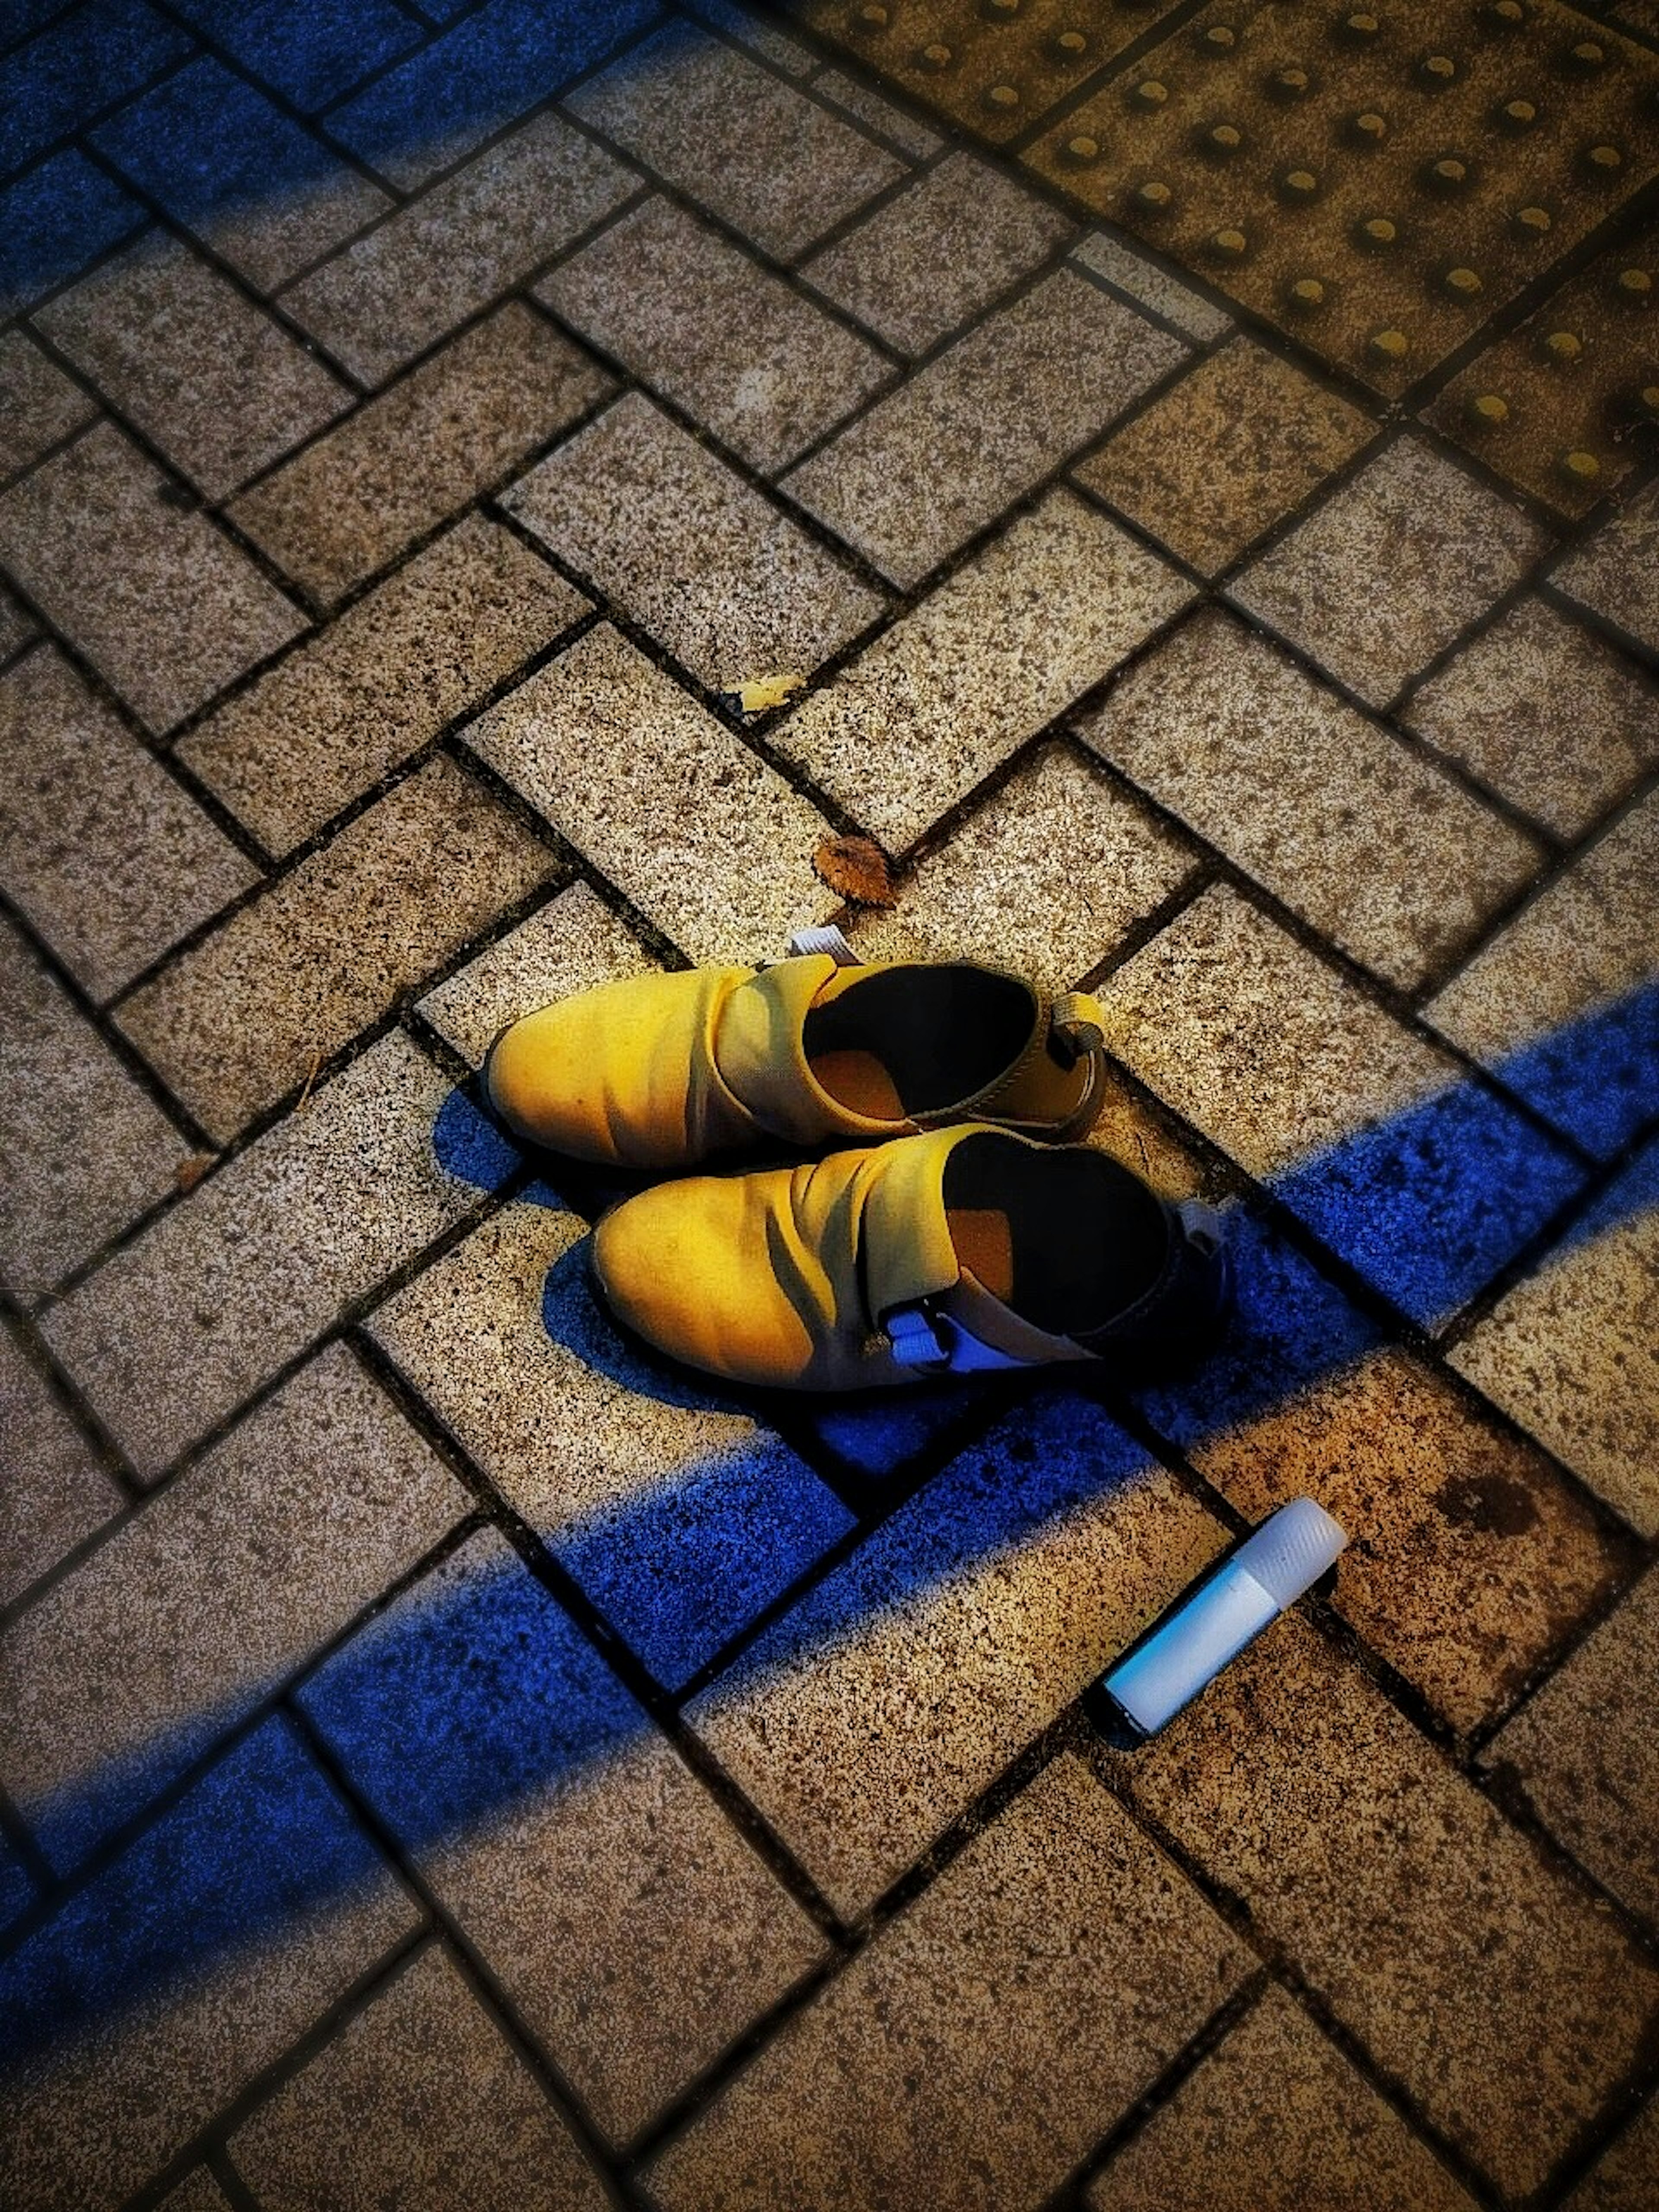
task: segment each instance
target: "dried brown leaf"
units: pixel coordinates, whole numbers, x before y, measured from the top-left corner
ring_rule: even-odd
[[[179,1164],[174,1175],[175,1184],[180,1193],[189,1193],[216,1163],[216,1156],[210,1152],[199,1152],[189,1156]]]
[[[822,839],[813,856],[814,870],[821,880],[841,896],[858,904],[886,908],[897,903],[885,854],[874,842],[863,836],[836,836]]]

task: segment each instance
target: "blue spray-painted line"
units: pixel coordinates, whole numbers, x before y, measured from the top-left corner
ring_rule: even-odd
[[[468,1565],[494,1536],[481,1538],[331,1659],[302,1696],[355,1782],[415,1854],[428,1852],[579,1775],[638,1735],[645,1716],[522,1565],[500,1550],[481,1570]],[[45,2065],[62,2040],[212,1969],[215,1960],[322,1914],[366,1878],[368,1852],[276,1722],[265,1723],[0,1966],[0,2066]],[[984,1449],[969,1450],[893,1521],[808,1595],[738,1662],[744,1673],[789,1664],[886,1610],[963,1573],[1146,1466],[1145,1451],[1095,1404],[1066,1391],[1023,1404]],[[1183,1446],[1251,1421],[1308,1384],[1346,1368],[1385,1340],[1385,1332],[1248,1210],[1235,1224],[1242,1303],[1229,1344],[1188,1382],[1139,1394],[1155,1425]],[[720,1491],[716,1467],[696,1466],[570,1540],[576,1572],[617,1613],[634,1602],[676,1662],[686,1660],[726,1616],[699,1610],[732,1563],[778,1539],[775,1500],[745,1478]],[[251,1690],[236,1712],[210,1714],[25,1814],[60,1865],[155,1796],[253,1702]],[[574,1259],[549,1274],[543,1317],[560,1342],[632,1389],[692,1406],[730,1408],[742,1400],[668,1369],[622,1338],[592,1304],[581,1266]],[[1342,1190],[1352,1207],[1395,1208],[1401,1159],[1422,1156],[1421,1109],[1339,1146],[1289,1178],[1297,1192]],[[1456,1189],[1455,1139],[1470,1140],[1462,1172],[1480,1177],[1509,1171],[1492,1129],[1510,1133],[1524,1164],[1539,1145],[1527,1124],[1446,1108],[1435,1125],[1446,1188]],[[459,1093],[434,1133],[452,1169],[467,1162],[490,1188],[518,1156]],[[1589,1207],[1569,1243],[1659,1208],[1659,1138]],[[1468,1245],[1461,1227],[1433,1268],[1409,1279],[1428,1300],[1465,1279]],[[651,1579],[684,1543],[699,1564],[690,1575]],[[702,1487],[696,1510],[680,1516],[674,1492]],[[1370,1251],[1373,1231],[1344,1237],[1350,1251]],[[1613,1032],[1593,1024],[1574,1025],[1581,1043]],[[1515,1237],[1531,1215],[1503,1215]],[[828,1515],[808,1548],[832,1532]]]

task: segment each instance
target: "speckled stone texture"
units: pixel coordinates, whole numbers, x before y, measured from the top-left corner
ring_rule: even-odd
[[[0,335],[0,475],[9,475],[27,465],[88,421],[97,411],[95,401],[46,355],[21,328],[14,328]]]
[[[1659,1573],[1651,1570],[1529,1703],[1486,1747],[1485,1760],[1519,1784],[1545,1825],[1623,1902],[1653,1925],[1659,1925],[1659,1717],[1645,1689],[1659,1668]]]
[[[672,2212],[829,2212],[840,2206],[934,2204],[949,2212],[984,2205],[1041,2202],[1248,1970],[1249,1956],[1200,1897],[1073,1758],[1053,1763],[848,1969],[648,2172],[653,2200]],[[1074,2062],[1061,2069],[1050,2063],[1063,2050]]]
[[[1370,2056],[1506,2197],[1537,2190],[1579,2129],[1632,2065],[1659,2014],[1659,1972],[1574,1881],[1518,1832],[1390,1705],[1364,1674],[1300,1621],[1285,1619],[1243,1656],[1202,1702],[1176,1720],[1155,1744],[1110,1760],[1115,1781],[1210,1878],[1244,1901],[1259,1936],[1281,1950]]]
[[[1565,2202],[1571,2212],[1647,2212],[1652,2202],[1652,2177],[1659,2160],[1659,2106],[1649,2102]]]
[[[218,2183],[204,2167],[198,2167],[161,2200],[159,2212],[230,2212],[230,2202]]]
[[[118,408],[209,500],[219,500],[341,413],[351,402],[351,392],[274,319],[249,303],[234,285],[188,248],[169,237],[147,238],[42,309],[36,322],[48,337],[111,396]]]
[[[1373,434],[1373,425],[1357,408],[1251,342],[1240,337],[1200,362],[1170,391],[1077,469],[1077,477],[1206,575],[1213,575],[1233,562],[1268,528],[1291,515],[1332,472],[1351,459]]]
[[[487,1531],[404,1597],[306,1691],[304,1702],[348,1771],[421,1865],[423,1874],[609,2136],[627,2138],[822,1956],[822,1939],[609,1669],[497,1534]],[[598,1954],[607,1960],[602,1999],[570,1972],[571,1961]]]
[[[10,593],[0,589],[0,663],[8,660],[37,633],[33,620],[23,607]]]
[[[1548,550],[1543,531],[1419,439],[1407,434],[1395,441],[1238,578],[1231,591],[1238,603],[1316,659],[1368,703],[1380,708]]]
[[[1547,600],[1527,598],[1476,638],[1408,699],[1401,718],[1435,748],[1563,839],[1583,836],[1659,757],[1659,695],[1651,683],[1583,623],[1568,618]]]
[[[665,200],[653,197],[623,217],[542,282],[537,294],[567,325],[665,396],[757,469],[781,470],[894,374],[890,364],[869,345],[706,226]]]
[[[862,912],[849,932],[861,958],[972,958],[1024,974],[1040,988],[1054,993],[1072,985],[1116,948],[1128,928],[1177,892],[1192,872],[1194,855],[1184,840],[1101,777],[1073,747],[1062,744],[1037,754],[959,824],[944,843],[930,849],[900,890],[895,908]]]
[[[182,1772],[211,1739],[295,1673],[468,1510],[468,1495],[342,1347],[331,1347],[74,1569],[0,1638],[0,1674],[9,1686],[0,1720],[0,1780],[54,1865],[65,1871]]]
[[[1104,676],[1186,601],[1191,590],[1173,571],[1071,494],[1059,489],[933,593],[770,733],[770,740],[896,854],[1014,750]]]
[[[1180,343],[1069,270],[1061,270],[958,340],[785,479],[789,494],[895,582],[908,589],[1084,444],[1182,356]]]
[[[434,1127],[452,1088],[440,1072],[401,1035],[392,1034],[313,1094],[305,1111],[281,1122],[108,1260],[52,1311],[45,1330],[52,1346],[139,1470],[154,1476],[331,1325],[340,1311],[461,1217],[477,1194],[464,1174],[447,1171],[434,1151]],[[158,1359],[176,1379],[165,1395],[152,1388]]]
[[[652,969],[655,964],[631,933],[583,883],[568,885],[511,933],[471,961],[419,1002],[420,1015],[456,1050],[474,1066],[481,1065],[491,1042],[507,1024],[555,1000]]]
[[[828,102],[914,162],[927,161],[940,150],[945,142],[920,118],[903,111],[870,86],[836,68],[819,68],[812,79],[812,91],[817,99]],[[715,17],[694,5],[692,10],[712,22]],[[804,70],[781,64],[791,75],[804,75]],[[810,66],[811,58],[805,49],[797,49]]]
[[[1222,2212],[1309,2203],[1333,2212],[1468,2212],[1475,2202],[1288,1996],[1270,1986],[1250,2012],[1110,2164],[1084,2196],[1089,2212],[1187,2212],[1200,2203]]]
[[[30,595],[153,732],[165,732],[303,630],[304,617],[226,538],[111,424],[100,423],[0,495],[0,557]]]
[[[1655,652],[1659,650],[1659,586],[1654,580],[1659,566],[1659,486],[1649,485],[1629,501],[1582,549],[1557,564],[1550,578],[1556,589]]]
[[[52,647],[45,645],[0,679],[0,746],[10,771],[0,790],[0,884],[92,997],[106,998],[222,906],[258,881],[258,871]]]
[[[332,604],[410,544],[500,481],[536,447],[566,427],[606,393],[610,382],[596,362],[518,301],[510,301],[331,433],[321,437],[233,503],[229,516],[289,576],[324,605]]]
[[[315,853],[122,1002],[116,1016],[123,1031],[216,1141],[225,1142],[447,962],[554,872],[554,856],[525,824],[447,758],[439,756],[391,791]]]
[[[422,197],[398,211],[280,295],[285,311],[363,383],[375,386],[532,271],[626,200],[637,181],[631,172],[551,112],[542,114]]]
[[[1195,830],[1342,948],[1404,988],[1422,982],[1474,937],[1487,917],[1523,886],[1542,860],[1541,849],[1406,748],[1394,736],[1311,678],[1266,641],[1216,611],[1206,609],[1143,659],[1079,726],[1084,739],[1159,804]]]
[[[8,921],[0,916],[0,1152],[8,1168],[0,1182],[0,1279],[17,1297],[43,1292],[172,1189],[175,1171],[191,1148]]]
[[[804,676],[872,622],[883,600],[778,508],[641,395],[630,394],[520,480],[502,498],[507,509],[647,630],[701,681],[716,691],[786,672]]]
[[[734,50],[683,24],[671,27],[570,95],[571,111],[768,254],[778,259],[792,258],[867,199],[905,175],[905,165],[853,127]]]
[[[811,856],[829,825],[810,804],[608,623],[594,629],[465,730],[466,744],[579,848],[595,859],[626,896],[695,961],[749,963],[779,953],[792,931],[827,919],[838,902],[812,872]]]
[[[808,283],[903,356],[920,356],[990,303],[1074,234],[1067,221],[966,152],[954,152],[851,231],[805,264],[801,273]]]
[[[126,1501],[46,1376],[9,1329],[0,1328],[0,1606],[9,1604],[73,1547],[111,1517]]]
[[[1122,239],[1095,230],[1085,234],[1074,249],[1071,258],[1114,290],[1170,324],[1184,337],[1207,345],[1223,336],[1231,326],[1229,313],[1159,264],[1128,246]]]
[[[608,2197],[532,2075],[447,1954],[429,1947],[232,2138],[232,2162],[268,2212],[301,2212],[322,2201],[365,2204],[390,2198],[404,2212],[444,2212],[462,2203],[478,2212],[516,2212],[532,2203],[544,2212],[605,2212]]]
[[[480,701],[528,655],[542,648],[588,611],[589,602],[500,526],[475,515],[464,520],[352,607],[307,648],[291,656],[187,737],[178,754],[273,854],[289,851]]]

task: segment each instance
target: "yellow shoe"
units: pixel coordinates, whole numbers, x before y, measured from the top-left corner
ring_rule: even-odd
[[[1054,1147],[972,1125],[918,1135],[871,1150],[847,1150],[798,1167],[665,1182],[626,1200],[599,1222],[592,1245],[595,1276],[617,1318],[669,1356],[734,1382],[792,1389],[839,1390],[925,1381],[943,1375],[1201,1347],[1226,1313],[1230,1281],[1217,1216],[1205,1206],[1171,1207],[1120,1164],[1085,1147]]]
[[[856,963],[837,930],[807,933],[828,946],[763,969],[716,968],[626,979],[551,1005],[511,1024],[493,1045],[483,1071],[490,1103],[508,1127],[530,1141],[591,1162],[649,1168],[684,1166],[718,1154],[779,1142],[803,1147],[890,1139],[971,1119],[1056,1139],[1083,1134],[1100,1109],[1100,1008],[1079,993],[1048,1003],[1024,981],[974,963]]]

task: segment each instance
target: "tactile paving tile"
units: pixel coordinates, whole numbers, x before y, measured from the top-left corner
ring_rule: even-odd
[[[1024,157],[1077,201],[1145,238],[1297,339],[1390,396],[1413,385],[1618,209],[1659,168],[1659,58],[1554,0],[1462,0],[1371,9],[1287,0],[1261,8],[1214,0],[1115,76],[1038,139]]]
[[[1659,455],[1659,237],[1650,226],[1644,236],[1604,255],[1563,285],[1516,330],[1495,340],[1449,384],[1429,412],[1430,418],[1506,479],[1566,515],[1581,515],[1638,464]]]
[[[957,123],[991,143],[1004,144],[1030,127],[1093,74],[1180,9],[1151,0],[797,0],[795,11],[817,31]]]

